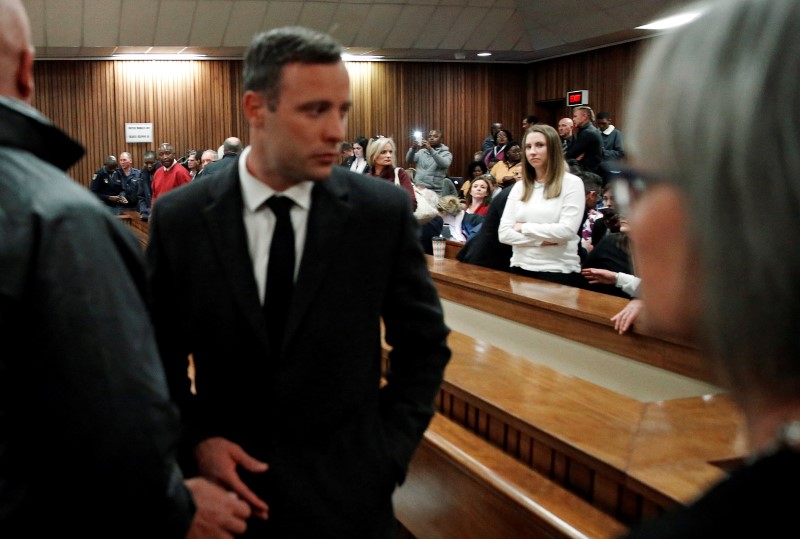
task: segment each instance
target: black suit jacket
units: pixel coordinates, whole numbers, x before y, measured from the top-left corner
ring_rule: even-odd
[[[584,169],[592,172],[596,171],[602,159],[603,151],[603,145],[601,133],[590,121],[582,127],[577,129],[577,133],[565,151],[565,160],[576,159],[583,154],[580,164]]]
[[[215,181],[193,182],[158,199],[151,224],[148,256],[156,331],[171,390],[182,411],[189,447],[210,436],[224,436],[271,465],[268,472],[244,480],[270,505],[269,533],[289,537],[356,537],[373,535],[392,521],[390,495],[403,476],[434,410],[432,405],[450,355],[440,301],[427,269],[407,193],[390,184],[334,167],[329,179],[314,185],[306,239],[282,351],[272,358],[243,223],[237,160],[215,174]],[[385,340],[392,348],[387,385],[381,390],[381,319],[385,325]],[[187,354],[194,355],[197,395],[191,395],[186,374]]]
[[[493,196],[480,230],[463,246],[457,255],[457,259],[462,262],[487,267],[498,270],[510,272],[510,261],[512,254],[512,247],[499,241],[498,233],[500,220],[512,187],[512,185],[501,190]]]

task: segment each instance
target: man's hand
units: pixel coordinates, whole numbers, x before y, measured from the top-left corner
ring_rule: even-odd
[[[245,532],[247,526],[246,521],[251,514],[250,506],[245,502],[237,497],[235,493],[229,492],[205,479],[201,478],[186,479],[184,483],[191,493],[196,507],[196,511],[189,530],[186,536],[187,539],[233,539],[234,535],[239,535]]]
[[[249,504],[252,509],[253,515],[266,520],[268,515],[268,505],[262,500],[241,481],[237,471],[238,465],[250,472],[258,473],[267,471],[269,465],[254,458],[248,454],[238,445],[222,437],[213,437],[203,441],[196,446],[194,452],[200,475],[232,491]]]
[[[421,146],[423,150],[424,149],[430,152],[432,148],[428,140],[426,139],[425,139],[421,142]]]

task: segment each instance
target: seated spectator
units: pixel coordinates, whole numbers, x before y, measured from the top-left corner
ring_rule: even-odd
[[[465,211],[469,214],[475,214],[485,216],[488,210],[489,205],[491,201],[492,191],[491,181],[485,175],[477,178],[472,182],[472,186],[469,194],[467,195],[465,203]]]
[[[372,140],[367,147],[367,152],[366,159],[371,168],[368,175],[373,177],[380,178],[391,183],[395,183],[395,176],[397,176],[400,186],[407,191],[411,199],[413,208],[416,208],[416,197],[414,193],[414,185],[408,172],[400,168],[396,168],[395,157],[395,151],[396,147],[392,138],[379,137]]]
[[[599,175],[586,171],[582,170],[575,174],[584,182],[585,202],[585,213],[580,233],[581,239],[581,246],[586,255],[593,249],[592,234],[596,222],[603,219],[603,214],[597,210],[598,201],[600,200],[600,192],[602,188],[602,180]],[[585,255],[580,258],[585,262]]]
[[[354,155],[353,145],[350,142],[344,141],[340,143],[340,164],[345,167],[345,163]]]
[[[444,225],[449,225],[452,241],[464,243],[474,236],[480,228],[483,221],[483,216],[475,214],[469,214],[464,210],[461,201],[455,196],[449,195],[440,198],[439,205],[440,214],[442,217]]]
[[[503,161],[505,157],[505,153],[508,144],[512,139],[511,132],[505,129],[499,129],[494,135],[494,143],[492,147],[485,151],[482,156],[482,159],[490,171],[493,165],[491,163],[492,161],[497,162]]]
[[[368,174],[371,168],[366,158],[366,152],[368,145],[368,141],[363,137],[358,137],[352,144],[352,155],[345,160],[342,165],[354,172]]]
[[[468,164],[467,173],[465,174],[461,190],[462,197],[466,197],[470,190],[472,181],[476,178],[486,174],[488,170],[485,163],[479,159]]]
[[[421,224],[420,229],[420,238],[425,254],[433,255],[432,244],[432,238],[441,235],[444,221],[441,214],[436,216],[431,220],[426,223]],[[415,190],[424,196],[433,207],[438,208],[440,198],[436,192],[420,184],[415,184]]]
[[[497,162],[491,169],[491,174],[495,179],[497,185],[501,188],[506,188],[510,187],[521,178],[522,164],[522,150],[519,143],[511,141],[509,142],[502,161]]]
[[[628,223],[626,219],[620,218],[620,232],[607,234],[588,255],[585,262],[581,273],[587,280],[587,288],[601,293],[629,298],[634,297],[638,288],[639,280],[634,276],[633,263],[631,257],[630,239],[628,233]]]
[[[482,144],[481,157],[484,152],[491,149],[495,143],[496,139],[495,138],[498,131],[503,128],[502,123],[498,122],[493,122],[490,126],[490,132],[488,136],[484,140]]]
[[[456,257],[459,261],[503,271],[510,272],[510,261],[512,254],[511,246],[500,242],[498,236],[499,225],[507,199],[512,189],[498,189],[492,200],[480,229],[460,250]]]
[[[592,230],[592,236],[591,241],[592,245],[597,245],[602,239],[607,232],[615,233],[619,231],[619,217],[616,212],[614,201],[612,185],[606,184],[602,189],[601,205],[597,210],[602,214],[602,218],[595,221]]]

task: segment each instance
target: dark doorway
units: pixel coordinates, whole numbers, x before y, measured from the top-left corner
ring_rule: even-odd
[[[535,114],[540,122],[556,128],[559,120],[564,117],[571,117],[571,111],[568,112],[564,97],[556,99],[543,100],[535,102]]]

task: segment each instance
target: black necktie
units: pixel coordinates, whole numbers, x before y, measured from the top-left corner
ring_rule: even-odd
[[[294,286],[295,246],[293,229],[290,217],[290,209],[294,204],[292,200],[286,197],[273,196],[265,202],[277,218],[272,237],[267,272],[265,300],[263,308],[273,353],[278,354],[281,348]]]

